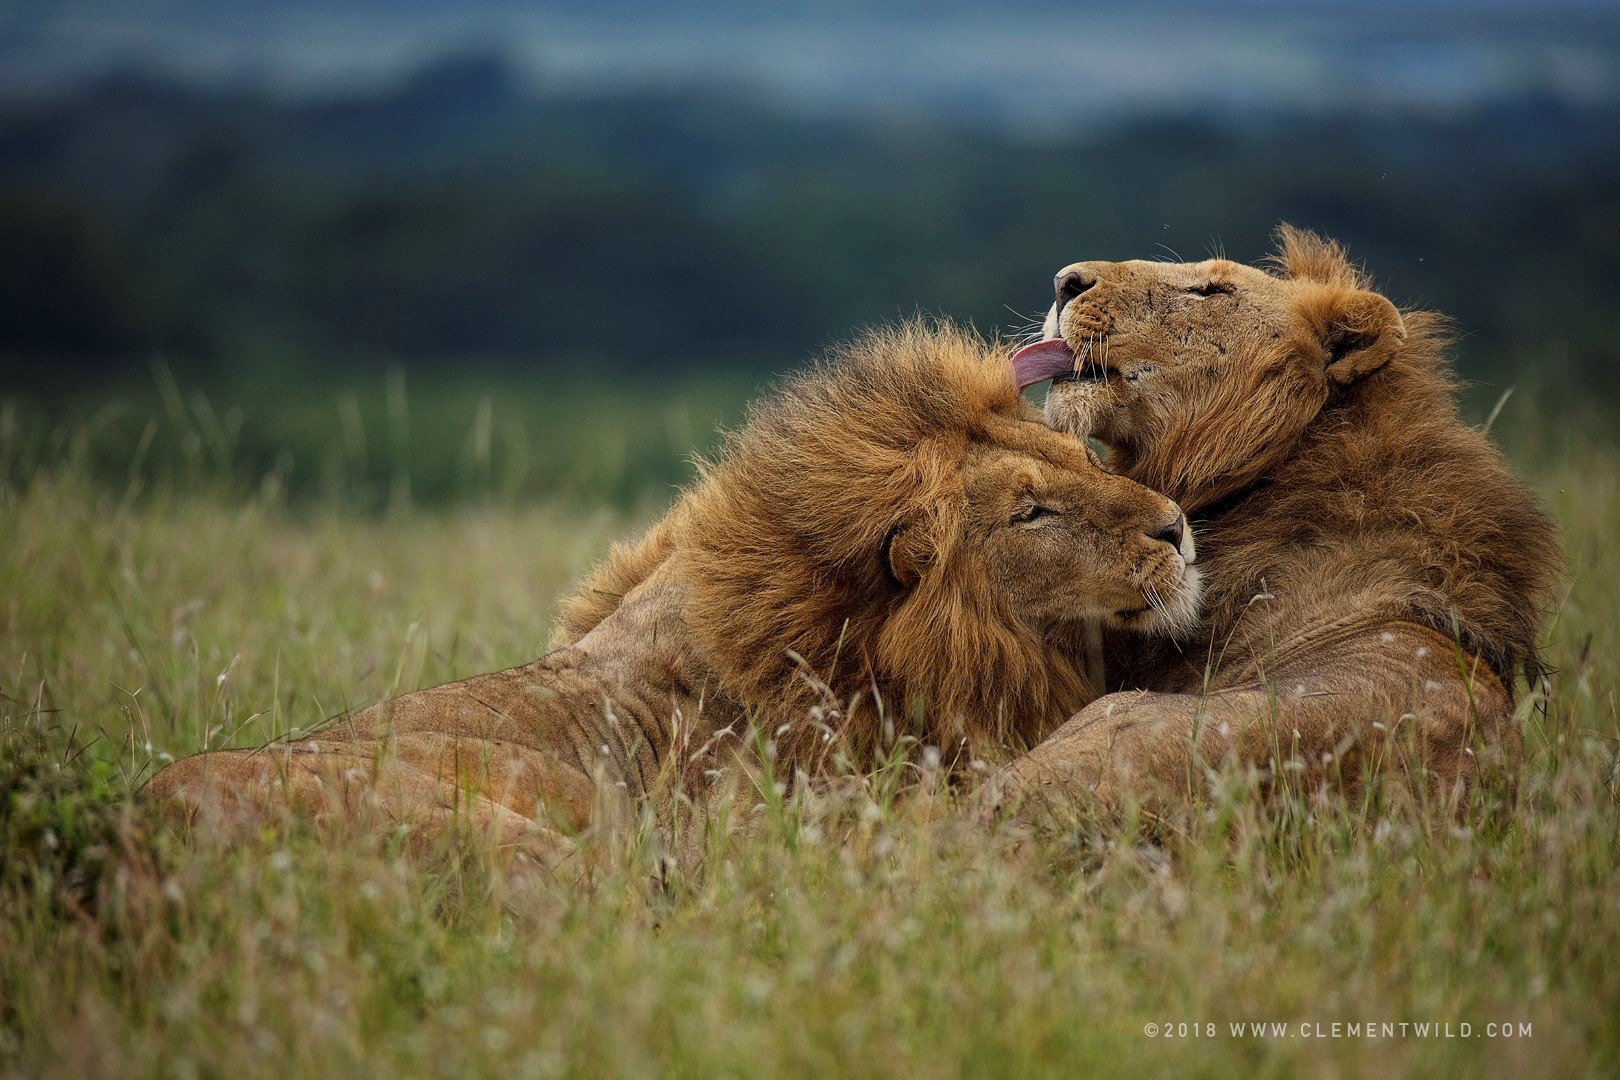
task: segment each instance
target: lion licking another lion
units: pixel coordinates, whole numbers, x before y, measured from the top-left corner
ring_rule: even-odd
[[[561,852],[611,804],[634,805],[661,790],[695,795],[761,731],[790,775],[865,767],[900,740],[941,749],[950,762],[1018,754],[979,793],[984,815],[1079,802],[1110,811],[1128,798],[1181,799],[1205,789],[1222,763],[1308,785],[1349,784],[1393,759],[1452,799],[1486,762],[1516,763],[1515,682],[1538,672],[1537,638],[1562,564],[1554,530],[1483,437],[1457,418],[1438,316],[1397,311],[1329,242],[1285,228],[1273,270],[1231,264],[1079,263],[1060,273],[1046,340],[1012,357],[957,330],[915,326],[867,336],[761,405],[663,520],[636,544],[617,547],[564,608],[553,651],[531,664],[403,696],[347,718],[316,737],[187,757],[154,776],[146,791],[231,822],[250,820],[273,805],[321,815],[363,811],[432,831],[463,814],[510,844]],[[1051,379],[1044,425],[1018,395],[1022,386]],[[1188,517],[1210,586],[1202,617]],[[1102,470],[1083,439],[1107,444],[1114,474]]]

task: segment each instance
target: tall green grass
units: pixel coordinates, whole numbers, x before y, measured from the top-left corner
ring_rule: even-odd
[[[673,477],[712,417],[672,435],[678,397],[550,403],[584,472],[502,485],[502,469],[542,470],[533,447],[501,459],[502,409],[485,421],[468,390],[405,397],[411,428],[391,435],[387,386],[351,407],[337,394],[227,409],[175,389],[149,407],[43,420],[15,402],[0,411],[0,1070],[21,1075],[805,1075],[1333,1075],[1379,1073],[1612,1076],[1620,1066],[1620,544],[1620,457],[1612,445],[1510,402],[1497,427],[1564,526],[1572,585],[1547,638],[1555,674],[1545,711],[1526,716],[1527,759],[1516,789],[1487,787],[1464,818],[1285,799],[1259,805],[1240,791],[1160,825],[1155,843],[1082,825],[1033,838],[977,829],[929,776],[894,769],[829,792],[771,801],[759,831],[713,840],[705,859],[657,876],[636,832],[587,842],[582,883],[504,872],[477,836],[456,837],[427,858],[407,857],[399,840],[313,827],[232,843],[175,834],[128,799],[133,784],[168,756],[280,734],[390,693],[525,660],[544,647],[553,602],[617,536],[656,514],[666,496],[627,451],[615,473],[599,448],[647,436]],[[398,454],[372,459],[379,444],[425,455],[424,418],[452,399],[474,402],[431,454],[446,480],[441,498]],[[1333,1023],[1448,1023],[1453,1036],[1333,1037]],[[325,445],[328,479],[303,485],[305,447]],[[295,457],[290,471],[241,447],[280,440]],[[1233,1035],[1231,1023],[1284,1022],[1287,1035]],[[1489,1023],[1514,1025],[1513,1038],[1485,1038]],[[592,498],[594,482],[626,497]]]
[[[270,495],[362,513],[467,504],[505,505],[566,496],[623,508],[650,498],[661,500],[689,475],[689,455],[714,446],[717,428],[735,422],[762,379],[757,373],[726,371],[674,383],[652,371],[645,379],[572,378],[559,385],[555,371],[531,377],[395,371],[355,380],[322,379],[221,383],[206,390],[181,386],[161,364],[148,379],[126,387],[86,387],[51,398],[0,397],[0,479],[15,487],[67,463],[103,485],[139,493],[150,487],[191,492],[205,488],[224,495]]]

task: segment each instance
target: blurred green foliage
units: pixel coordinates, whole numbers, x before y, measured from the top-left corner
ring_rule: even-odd
[[[860,325],[927,309],[989,326],[1018,326],[1047,304],[1049,274],[1076,258],[1264,256],[1270,229],[1283,218],[1342,238],[1399,301],[1442,308],[1460,321],[1465,371],[1500,383],[1528,363],[1557,368],[1557,379],[1614,397],[1620,288],[1620,115],[1533,101],[1495,102],[1448,114],[1355,110],[1332,116],[1144,117],[1093,133],[1042,141],[913,119],[785,113],[735,91],[689,85],[593,97],[537,96],[518,89],[492,57],[449,60],[398,87],[344,98],[294,101],[247,90],[186,88],[130,74],[70,93],[0,103],[0,384],[52,399],[95,379],[125,379],[160,357],[184,378],[269,380],[396,365],[450,372],[497,368],[515,377],[610,375],[654,383],[694,368],[780,369]]]

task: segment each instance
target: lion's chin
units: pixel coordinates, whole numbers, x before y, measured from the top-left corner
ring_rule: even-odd
[[[1105,397],[1103,384],[1092,381],[1067,381],[1053,384],[1047,394],[1044,410],[1045,423],[1053,429],[1082,439],[1096,437]]]
[[[1184,567],[1178,580],[1169,587],[1150,587],[1143,590],[1141,606],[1115,610],[1104,619],[1113,628],[1146,635],[1182,638],[1192,633],[1199,623],[1203,588],[1202,575],[1196,567]]]

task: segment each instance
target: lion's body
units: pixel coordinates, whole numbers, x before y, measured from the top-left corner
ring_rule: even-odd
[[[149,782],[151,794],[214,804],[245,818],[278,803],[336,813],[379,800],[386,819],[438,821],[461,807],[503,835],[530,827],[553,849],[567,849],[566,835],[594,821],[600,802],[638,801],[661,787],[694,793],[718,756],[738,751],[750,726],[774,741],[778,766],[813,773],[840,756],[858,769],[907,736],[954,755],[1036,740],[1095,695],[1076,665],[1080,621],[1134,608],[1150,593],[1184,627],[1196,606],[1197,584],[1184,538],[1163,539],[1181,512],[1165,498],[1100,469],[1084,446],[1045,427],[1006,376],[1005,354],[959,332],[913,326],[864,339],[762,404],[641,545],[617,549],[565,611],[562,647],[528,665],[402,696],[340,722],[326,733],[254,751],[219,751],[178,761]]]
[[[1194,522],[1209,586],[1203,627],[1179,645],[1131,642],[1110,651],[1109,689],[1153,691],[1111,694],[1090,706],[992,788],[990,802],[1035,787],[1091,791],[1111,805],[1130,787],[1143,796],[1201,790],[1205,767],[1228,758],[1275,779],[1285,765],[1303,782],[1358,783],[1365,768],[1393,756],[1419,767],[1435,790],[1455,798],[1486,757],[1511,768],[1521,749],[1513,717],[1515,680],[1538,673],[1537,637],[1562,567],[1554,529],[1484,437],[1457,416],[1439,317],[1426,313],[1397,314],[1330,243],[1284,229],[1279,276],[1228,264],[1083,264],[1100,282],[1080,295],[1068,317],[1083,320],[1112,374],[1099,384],[1055,388],[1047,412],[1057,427],[1110,441],[1122,471],[1179,499]],[[1202,284],[1197,303],[1177,301],[1184,280],[1236,283],[1226,296]]]

